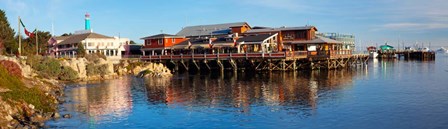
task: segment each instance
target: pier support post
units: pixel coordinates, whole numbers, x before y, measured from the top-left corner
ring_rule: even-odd
[[[224,66],[220,60],[217,60],[217,63],[220,71],[223,72],[224,70]]]
[[[182,67],[183,65],[183,68],[187,71],[189,71],[189,67],[185,64],[184,60],[181,60],[180,63]]]

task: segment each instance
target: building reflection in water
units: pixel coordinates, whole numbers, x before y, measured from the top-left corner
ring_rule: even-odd
[[[131,82],[132,78],[122,78],[124,79],[119,79],[103,82],[99,85],[91,84],[84,86],[71,89],[70,94],[73,100],[74,104],[66,104],[66,108],[71,111],[81,112],[86,115],[91,122],[105,122],[119,119],[127,117],[132,110],[132,104],[131,88]]]
[[[170,80],[160,80],[154,79],[146,83],[148,101],[152,104],[165,104],[169,107],[176,107],[181,106],[188,110],[195,110],[195,107],[211,107],[225,110],[231,108],[235,109],[242,113],[250,113],[252,108],[256,108],[261,106],[271,108],[272,112],[281,108],[286,108],[293,112],[312,111],[316,109],[319,102],[331,99],[337,99],[339,94],[331,93],[335,90],[352,87],[354,77],[358,75],[364,75],[367,70],[355,71],[357,70],[336,70],[334,71],[321,71],[299,72],[283,72],[261,73],[256,74],[252,73],[246,73],[215,75],[212,73],[209,75],[193,75],[185,74],[176,76]]]

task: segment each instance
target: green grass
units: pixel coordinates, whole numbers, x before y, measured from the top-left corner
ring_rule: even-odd
[[[24,101],[30,104],[33,104],[37,110],[41,110],[45,112],[52,112],[56,109],[52,108],[50,98],[46,96],[43,92],[36,88],[27,88],[24,83],[23,83],[19,77],[11,76],[6,69],[2,66],[0,66],[0,87],[8,89],[12,91],[1,93],[0,94],[4,100],[6,100],[10,99],[16,101]]]

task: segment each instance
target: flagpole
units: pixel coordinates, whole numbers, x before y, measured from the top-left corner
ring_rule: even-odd
[[[21,31],[20,27],[21,29],[20,24],[20,15],[18,18],[18,34],[19,42],[18,53],[20,57],[21,55]]]
[[[36,55],[40,54],[39,53],[39,48],[38,45],[39,47],[38,40],[38,33],[37,28],[35,33],[36,37]]]

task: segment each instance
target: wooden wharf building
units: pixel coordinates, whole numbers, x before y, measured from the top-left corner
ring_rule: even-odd
[[[241,69],[262,71],[260,70],[275,70],[284,71],[302,69],[334,69],[348,67],[357,64],[366,64],[368,57],[367,55],[353,55],[351,50],[344,50],[343,43],[335,40],[316,35],[317,28],[313,26],[272,28],[262,27],[255,27],[253,28],[243,21],[238,23],[234,23],[210,25],[191,26],[185,28],[175,35],[165,34],[160,34],[143,38],[145,43],[142,49],[143,55],[140,59],[142,61],[161,62],[168,66],[174,70],[193,70],[197,71],[202,70],[211,70],[213,69],[222,70],[228,69],[237,70]]]

